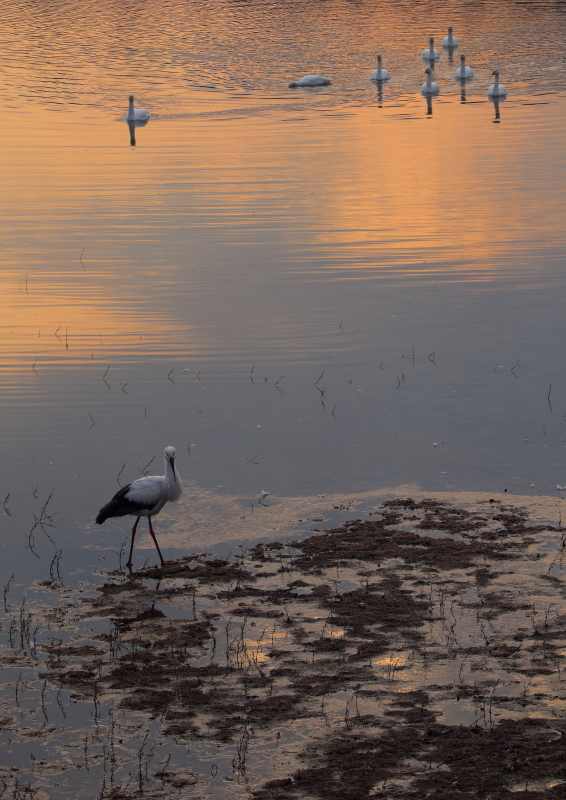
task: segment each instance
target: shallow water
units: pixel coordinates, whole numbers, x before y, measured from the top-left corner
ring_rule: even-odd
[[[117,564],[128,524],[125,520],[94,526],[93,516],[118,488],[146,471],[160,474],[163,446],[174,444],[187,491],[181,507],[167,507],[155,522],[169,556],[311,528],[320,495],[354,495],[400,484],[416,484],[426,491],[470,490],[548,495],[566,484],[566,380],[564,374],[564,129],[566,110],[563,5],[551,2],[466,4],[360,3],[124,3],[8,2],[1,4],[2,192],[0,199],[0,321],[2,585],[14,574],[10,590],[15,603],[34,595],[33,580],[49,579],[58,564],[67,586]],[[441,94],[427,103],[419,91],[426,65],[419,56],[432,33],[438,46],[450,23],[462,46],[434,64]],[[128,93],[152,113],[147,125],[130,130],[123,119]],[[332,77],[332,85],[317,90],[287,89],[287,82],[311,71]],[[485,96],[496,66],[510,94],[496,106]],[[393,77],[380,88],[368,80],[378,49]],[[452,77],[462,51],[477,74],[462,88]],[[136,559],[155,557],[144,536]],[[256,505],[263,489],[270,492],[266,510]]]

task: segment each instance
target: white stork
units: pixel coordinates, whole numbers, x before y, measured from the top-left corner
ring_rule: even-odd
[[[132,565],[132,555],[137,526],[142,515],[148,518],[150,533],[153,539],[161,561],[161,567],[166,564],[159,548],[152,525],[151,518],[160,512],[167,501],[175,502],[179,500],[183,490],[180,476],[175,467],[175,458],[176,452],[174,447],[168,446],[165,450],[165,476],[145,476],[122,488],[115,495],[99,512],[95,523],[101,524],[111,517],[135,516],[136,520],[132,530],[131,546],[128,561],[126,565],[131,572]]]

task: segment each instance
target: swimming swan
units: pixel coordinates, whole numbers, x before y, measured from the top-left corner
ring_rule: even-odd
[[[421,92],[425,94],[431,94],[439,92],[440,88],[438,83],[432,81],[431,77],[432,75],[432,71],[429,67],[424,71],[427,76],[426,81],[421,88]]]
[[[431,36],[429,40],[429,48],[424,50],[421,55],[421,58],[425,59],[434,60],[440,58],[439,52],[434,48],[434,38]]]
[[[133,104],[134,102],[134,96],[130,94],[129,99],[129,105],[128,110],[126,116],[126,121],[147,121],[149,118],[149,113],[147,110],[143,109],[134,108]]]
[[[331,79],[313,74],[305,76],[298,81],[293,81],[288,84],[288,88],[303,87],[313,87],[327,85],[331,83]]]
[[[503,96],[507,95],[507,90],[504,85],[499,84],[499,70],[497,69],[491,74],[495,76],[494,84],[491,85],[488,90],[488,96]]]
[[[466,79],[473,78],[474,74],[473,69],[465,64],[465,55],[462,53],[460,57],[461,61],[461,66],[456,70],[454,75],[455,79]]]
[[[381,54],[377,54],[377,69],[375,69],[371,72],[370,79],[374,81],[388,80],[391,76],[389,72],[385,69],[383,69],[381,64],[382,58]]]
[[[443,47],[451,48],[451,47],[455,48],[459,46],[459,40],[455,37],[454,37],[452,32],[453,30],[452,26],[448,26],[448,35],[444,37],[441,43]]]

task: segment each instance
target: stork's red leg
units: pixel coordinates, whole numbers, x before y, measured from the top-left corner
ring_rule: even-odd
[[[148,517],[149,527],[150,533],[152,537],[160,558],[162,568],[168,563],[163,558],[153,529],[151,521],[151,517]]]
[[[132,565],[132,554],[134,545],[134,541],[138,524],[141,517],[137,517],[134,525],[132,529],[132,533],[131,544],[128,561],[126,565],[131,572]]]

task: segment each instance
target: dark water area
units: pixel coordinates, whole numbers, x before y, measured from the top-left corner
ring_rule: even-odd
[[[186,492],[180,504],[166,506],[154,523],[167,558],[206,551],[231,557],[238,545],[308,533],[317,515],[334,525],[348,519],[348,497],[362,513],[371,497],[391,497],[400,485],[452,495],[463,491],[554,498],[559,516],[566,474],[564,155],[566,6],[561,2],[411,3],[289,2],[9,2],[0,8],[1,151],[0,242],[0,446],[1,586],[8,587],[11,611],[25,603],[50,604],[48,580],[77,592],[119,566],[130,519],[93,524],[97,511],[121,486],[145,474],[162,474],[163,447],[175,445]],[[420,57],[432,34],[441,55],[433,66],[440,93],[428,99],[419,92],[427,65]],[[129,93],[151,114],[147,124],[129,128],[124,119]],[[288,89],[288,82],[310,73],[328,76],[333,83],[316,89]],[[369,79],[379,51],[392,78],[379,86]],[[509,94],[495,103],[487,93],[497,67]],[[453,78],[462,51],[476,75],[463,85]],[[156,558],[144,524],[135,563]],[[461,43],[453,52],[440,46],[449,24]]]

